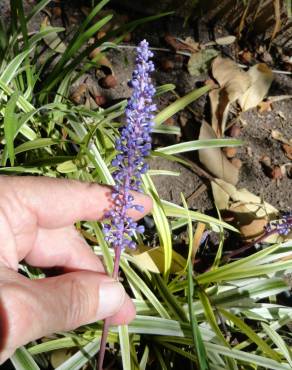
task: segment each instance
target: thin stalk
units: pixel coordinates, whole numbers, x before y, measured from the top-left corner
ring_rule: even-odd
[[[103,370],[103,365],[107,340],[108,335],[110,326],[110,318],[106,318],[104,321],[103,331],[102,334],[98,359],[98,370]],[[120,263],[121,249],[116,247],[115,251],[115,255],[114,266],[112,276],[114,279],[118,280],[119,265]]]

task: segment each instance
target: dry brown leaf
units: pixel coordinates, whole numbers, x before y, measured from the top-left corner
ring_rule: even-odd
[[[236,221],[237,227],[240,231],[243,237],[247,240],[251,240],[259,237],[263,235],[266,226],[268,222],[268,216],[263,216],[265,217],[258,218],[256,214],[250,211],[246,205],[241,202],[236,202],[231,205],[229,209],[233,214],[235,223]]]
[[[185,41],[178,38],[169,34],[164,37],[167,44],[177,51],[183,50],[190,51],[191,53],[195,52],[199,50],[199,44],[197,43],[189,37]]]
[[[225,130],[230,104],[227,93],[225,88],[220,89],[215,89],[210,91],[209,95],[211,106],[212,119],[211,124],[214,131],[218,138],[222,136]]]
[[[212,126],[218,137],[221,137],[225,130],[230,106],[230,104],[234,102],[243,95],[250,85],[250,77],[243,71],[239,68],[235,62],[228,58],[217,57],[212,64],[212,74],[219,84],[221,88],[210,92],[209,95],[211,104],[212,118]]]
[[[51,49],[58,53],[62,54],[66,51],[66,46],[63,41],[59,37],[57,32],[52,32],[43,37],[43,39],[46,45]],[[52,28],[48,17],[45,17],[41,24],[41,31]]]
[[[251,83],[250,76],[245,72],[239,68],[235,62],[228,58],[224,58],[219,56],[213,61],[212,66],[212,73],[214,77],[218,82],[220,86],[225,88],[228,95],[229,100],[231,103],[235,101],[241,97],[245,93],[249,87]]]
[[[272,130],[271,134],[272,138],[285,144],[292,145],[292,139],[289,140],[286,138],[284,136],[280,131],[276,130]]]
[[[260,237],[265,231],[265,227],[267,224],[267,219],[263,218],[261,219],[253,219],[248,223],[240,226],[239,229],[241,233],[244,237],[247,240],[251,240]]]
[[[256,238],[262,235],[264,231],[264,227],[267,223],[269,219],[278,215],[278,210],[268,203],[264,202],[257,196],[244,189],[236,189],[236,187],[220,179],[217,179],[211,183],[215,204],[221,210],[227,210],[231,212],[239,230],[246,239],[249,240]]]
[[[239,170],[231,164],[223,153],[220,148],[207,148],[199,150],[199,158],[202,164],[215,176],[235,185],[238,181],[239,174]],[[199,140],[215,139],[217,137],[214,131],[210,125],[204,121],[202,124],[199,137]]]
[[[257,218],[261,218],[267,215],[278,215],[278,210],[267,202],[263,202],[260,197],[255,195],[244,188],[238,190],[235,186],[221,179],[216,179],[216,182],[212,182],[212,189],[217,187],[216,196],[219,196],[220,198],[215,199],[215,202],[220,199],[226,199],[226,193],[228,197],[228,201],[233,202],[240,202],[247,207],[248,211],[256,214]],[[218,208],[221,209],[229,209],[229,207],[225,208]]]
[[[229,35],[227,36],[226,36],[218,38],[215,40],[216,44],[224,46],[222,45],[229,45],[235,42],[236,38],[237,37],[233,35]]]
[[[196,256],[196,254],[200,246],[203,234],[205,230],[206,226],[206,225],[200,222],[198,222],[195,233],[193,238],[193,242],[192,255],[191,254],[192,261],[194,261]]]
[[[256,107],[264,98],[267,94],[273,80],[273,74],[271,69],[264,63],[260,63],[255,65],[250,68],[246,74],[250,77],[251,83],[250,87],[247,89],[243,95],[239,96],[239,103],[243,111]]]
[[[199,50],[200,48],[200,44],[198,42],[194,41],[192,37],[187,37],[183,42],[189,47],[191,52],[194,52]]]
[[[292,99],[292,95],[280,95],[278,96],[269,96],[268,98],[271,103],[272,103],[284,100],[291,99]]]
[[[73,352],[72,349],[68,349],[64,348],[65,349],[58,349],[53,351],[50,356],[50,361],[53,368],[55,369],[61,365],[72,356]]]
[[[139,250],[130,250],[129,253],[131,254],[133,262],[138,265],[141,270],[145,271],[150,271],[156,273],[162,273],[164,270],[164,248],[160,246],[159,247],[151,248],[145,246],[143,247],[139,247]],[[181,255],[174,251],[173,252],[173,257],[170,272],[175,273],[182,271],[185,267],[186,261]]]
[[[291,160],[292,160],[292,145],[285,144],[284,143],[282,147],[284,151],[287,158]]]
[[[271,36],[270,43],[270,45],[278,33],[281,29],[281,9],[280,0],[273,0],[274,6],[275,23],[273,31]],[[287,6],[290,6],[291,8],[291,4]]]

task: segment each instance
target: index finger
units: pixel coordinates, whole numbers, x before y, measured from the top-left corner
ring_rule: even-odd
[[[22,177],[0,176],[0,194],[5,194],[6,197],[16,197],[18,201],[36,216],[38,225],[45,228],[55,228],[69,225],[77,221],[86,220],[101,220],[104,216],[105,212],[110,209],[112,205],[111,192],[111,187],[94,183],[83,182],[75,180],[48,178],[50,177]],[[141,193],[133,192],[134,200],[134,204],[142,205],[144,209],[143,213],[132,208],[128,212],[129,216],[135,219],[141,218],[151,210],[152,206],[152,202],[151,198]]]

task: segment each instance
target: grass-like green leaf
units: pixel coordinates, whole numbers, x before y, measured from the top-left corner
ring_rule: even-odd
[[[279,353],[283,354],[283,355],[292,368],[292,353],[289,347],[288,346],[277,332],[270,326],[265,323],[261,323],[262,326],[264,330],[276,346],[279,350]]]
[[[192,220],[193,221],[197,221],[208,224],[212,228],[219,232],[220,228],[216,227],[216,225],[220,226],[235,232],[238,232],[237,229],[227,223],[226,223],[215,218],[195,211],[190,210],[189,209],[187,213],[185,208],[173,203],[163,200],[162,199],[162,203],[165,214],[169,217],[173,217],[182,218],[186,221],[184,222],[187,223],[188,216],[189,214]]]
[[[95,340],[90,343],[89,343],[76,353],[72,356],[66,361],[62,364],[55,369],[57,370],[78,370],[82,368],[93,357],[99,350],[99,340]]]
[[[240,146],[244,143],[240,140],[232,139],[212,139],[208,140],[198,140],[186,142],[181,143],[162,148],[156,149],[156,152],[158,152],[171,155],[176,154],[197,150],[209,148],[226,147],[231,147]]]
[[[119,341],[121,349],[122,361],[123,365],[123,369],[127,369],[131,370],[131,364],[130,345],[128,329],[128,326],[126,325],[122,325],[118,327],[119,335]]]
[[[210,90],[210,86],[207,85],[192,91],[183,97],[178,99],[167,107],[157,114],[154,121],[156,125],[159,125],[166,121],[169,118],[178,112],[183,109],[188,105],[199,98]]]
[[[152,181],[149,175],[145,174],[147,175],[143,175],[143,181],[145,189],[148,194],[153,197],[154,200],[153,205],[153,209],[152,213],[156,225],[160,240],[160,244],[164,247],[164,277],[167,279],[169,275],[172,261],[172,245],[170,227],[161,202],[159,198],[158,194]]]
[[[25,347],[19,347],[14,354],[10,359],[16,370],[40,370],[39,366],[37,365],[32,356],[27,350]]]
[[[181,197],[183,205],[186,211],[187,217],[188,233],[189,243],[188,250],[188,254],[184,271],[184,273],[187,269],[191,260],[192,253],[193,251],[193,230],[191,217],[190,215],[186,201],[182,193],[181,192]]]
[[[192,333],[192,337],[198,361],[198,365],[200,370],[205,370],[209,369],[209,368],[205,346],[203,342],[201,334],[196,317],[193,310],[194,283],[193,282],[193,267],[190,260],[189,262],[188,269],[188,300],[189,314],[190,322]]]
[[[57,140],[49,138],[40,138],[30,141],[28,141],[20,145],[15,148],[15,154],[17,154],[31,150],[43,148],[58,144],[62,141],[58,140]]]
[[[265,353],[270,357],[276,361],[280,361],[280,357],[275,350],[274,350],[263,340],[257,335],[253,329],[246,324],[245,325],[244,321],[239,318],[235,315],[228,311],[221,308],[220,307],[220,311],[226,318],[226,319],[231,321],[246,335]]]
[[[17,131],[17,117],[15,111],[16,105],[18,98],[18,93],[14,93],[10,98],[6,106],[4,116],[4,134],[7,148],[10,160],[12,166],[14,166],[14,159],[15,155],[14,150],[14,138]]]

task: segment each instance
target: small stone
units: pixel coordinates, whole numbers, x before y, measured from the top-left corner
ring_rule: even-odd
[[[231,158],[235,157],[236,153],[237,153],[237,149],[234,147],[225,147],[224,149],[223,147],[223,151],[227,157],[227,158]]]
[[[100,86],[106,89],[110,89],[115,87],[117,84],[117,80],[115,76],[113,75],[107,75],[107,76],[101,79],[100,82]]]
[[[166,72],[169,72],[173,70],[174,68],[174,62],[168,59],[163,59],[161,62],[161,69]]]
[[[98,106],[104,106],[106,103],[106,98],[104,96],[100,95],[101,96],[95,96],[95,101]]]
[[[260,158],[260,162],[267,167],[270,167],[271,165],[271,158],[269,156],[265,155]]]
[[[82,104],[83,100],[87,90],[87,86],[84,82],[77,87],[71,95],[70,98],[74,103],[78,104]]]
[[[106,32],[104,31],[99,31],[96,36],[96,37],[98,40],[103,38],[104,36],[105,38]]]
[[[230,130],[230,136],[233,137],[239,137],[241,133],[241,128],[237,125],[233,125]]]
[[[61,7],[53,7],[52,10],[52,14],[56,17],[60,17],[62,15],[62,11]]]
[[[284,151],[287,158],[291,160],[292,160],[292,145],[284,144],[283,143],[282,147]]]
[[[281,179],[283,178],[283,174],[280,166],[274,166],[272,169],[271,173],[271,177],[274,179],[279,180],[277,179]]]

